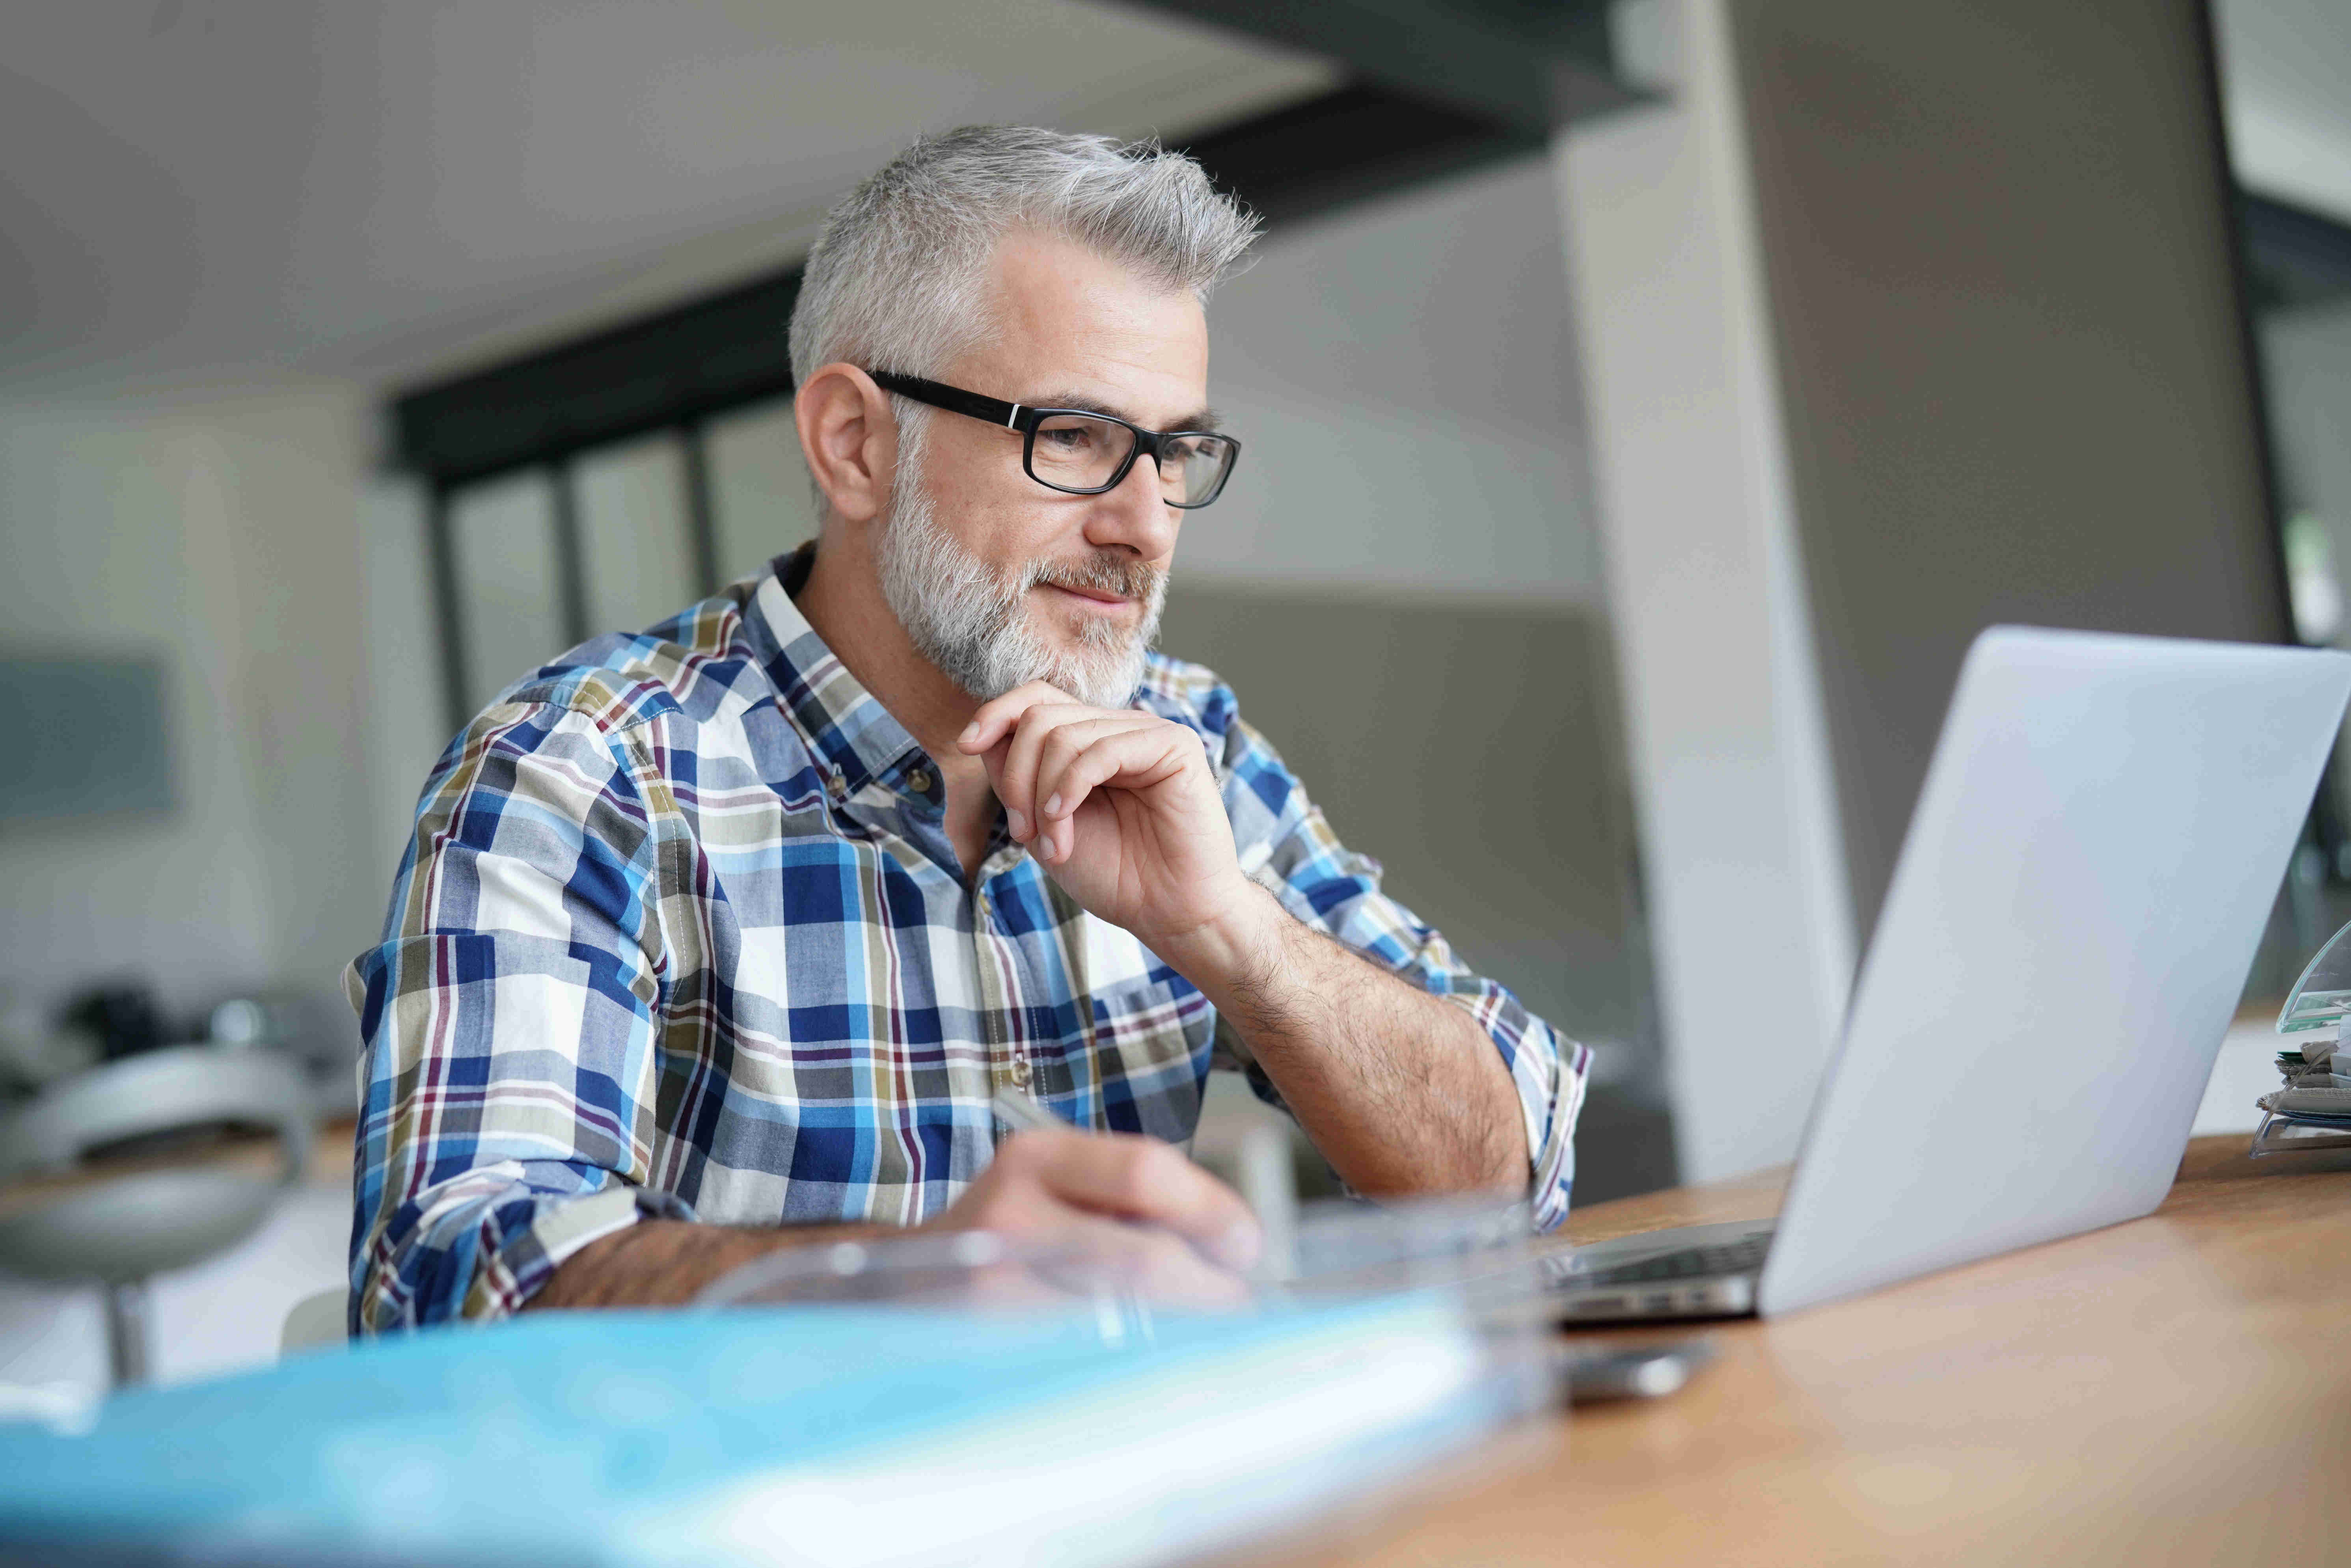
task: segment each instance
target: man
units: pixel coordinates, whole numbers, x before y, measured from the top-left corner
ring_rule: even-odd
[[[1173,1237],[1222,1265],[1246,1266],[1259,1241],[1246,1207],[1180,1155],[1218,1051],[1293,1114],[1343,1179],[1367,1197],[1474,1191],[1529,1198],[1540,1225],[1563,1218],[1587,1054],[1456,962],[1438,936],[1378,892],[1376,865],[1348,852],[1209,672],[1150,652],[1180,524],[1220,492],[1239,449],[1207,409],[1206,296],[1253,241],[1255,224],[1183,156],[1035,130],[971,129],[916,144],[846,199],[811,256],[791,326],[798,431],[823,508],[816,543],[644,635],[600,637],[508,688],[453,745],[428,782],[381,943],[348,977],[368,1043],[352,1269],[355,1330],[553,1306],[684,1301],[726,1270],[771,1249],[915,1224],[1029,1233]],[[1001,1135],[989,1099],[1004,1088],[1031,1094],[1071,1127]]]

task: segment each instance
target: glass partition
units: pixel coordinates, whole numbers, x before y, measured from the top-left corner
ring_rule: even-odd
[[[738,411],[712,423],[708,430],[718,572],[722,581],[731,581],[759,570],[764,563],[816,534],[816,511],[789,398],[779,398]]]
[[[583,455],[574,465],[580,519],[581,567],[589,633],[638,631],[660,622],[700,598],[688,507],[685,438],[668,434]]]
[[[449,521],[455,595],[465,656],[462,683],[469,712],[480,709],[497,691],[569,646],[556,531],[553,477],[547,473],[532,472],[467,488],[452,498]]]

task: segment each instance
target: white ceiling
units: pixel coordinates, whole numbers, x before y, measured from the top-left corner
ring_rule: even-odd
[[[549,0],[314,0],[261,7],[225,0],[86,0],[11,6],[0,25],[0,384],[39,385],[294,374],[397,378],[740,277],[800,255],[828,204],[918,131],[977,121],[1024,121],[1120,134],[1179,134],[1322,89],[1335,78],[1328,66],[1149,13],[1073,0],[902,0],[561,4]]]
[[[1183,133],[1319,90],[1336,78],[1329,65],[1101,0],[288,0],[265,8],[232,0],[86,0],[11,5],[0,22],[0,387],[111,384],[305,375],[405,380],[740,277],[801,255],[828,203],[917,131],[974,121],[1030,121],[1123,134]],[[2345,0],[2220,0],[2231,140],[2241,175],[2258,189],[2351,218],[2351,8]]]

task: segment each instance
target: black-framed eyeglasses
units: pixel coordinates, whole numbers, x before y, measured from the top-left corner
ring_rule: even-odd
[[[1028,406],[998,400],[918,377],[875,371],[873,382],[891,392],[1020,433],[1024,436],[1023,468],[1032,479],[1054,490],[1075,495],[1100,495],[1116,488],[1126,477],[1139,455],[1150,455],[1159,470],[1161,493],[1167,505],[1186,510],[1206,507],[1217,497],[1232,470],[1241,444],[1230,435],[1207,431],[1150,431],[1114,416],[1087,410]]]

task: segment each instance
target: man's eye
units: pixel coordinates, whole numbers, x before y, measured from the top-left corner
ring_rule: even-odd
[[[1093,444],[1096,435],[1092,429],[1080,427],[1061,426],[1046,428],[1040,435],[1060,450],[1071,452],[1082,450]]]

